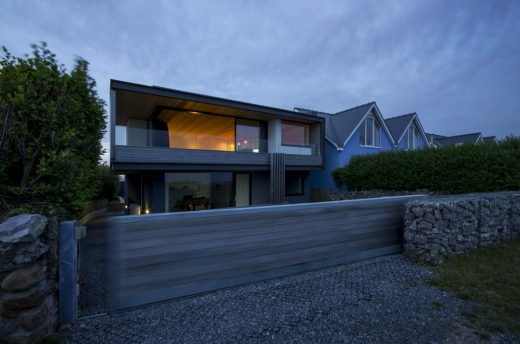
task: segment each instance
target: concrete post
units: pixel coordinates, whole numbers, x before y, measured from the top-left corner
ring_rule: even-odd
[[[76,229],[76,221],[66,221],[59,224],[59,304],[60,324],[74,324],[77,320],[78,294],[79,294],[77,265],[78,263],[78,253]]]

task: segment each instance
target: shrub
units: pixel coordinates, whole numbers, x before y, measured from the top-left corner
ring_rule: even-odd
[[[57,61],[55,55],[44,44],[32,46],[32,55],[21,58],[13,56],[3,47],[5,56],[0,60],[0,206],[0,211],[9,212],[33,211],[63,217],[73,217],[79,214],[89,201],[95,196],[97,167],[102,152],[101,139],[105,131],[104,110],[104,102],[99,98],[95,89],[95,82],[88,74],[88,62],[82,59],[77,60],[73,69],[69,73]]]
[[[421,189],[452,194],[461,193],[511,190],[520,189],[520,137],[509,137],[497,143],[473,145],[451,146],[409,151],[394,151],[382,152],[378,154],[353,157],[348,165],[333,172],[333,177],[338,185],[344,185],[353,190],[367,190],[371,189],[390,190],[403,190],[412,191]]]
[[[112,174],[109,166],[105,165],[99,165],[97,171],[98,189],[94,199],[99,200],[106,199],[109,201],[113,200],[116,196],[118,192],[119,188],[119,179],[117,175]]]

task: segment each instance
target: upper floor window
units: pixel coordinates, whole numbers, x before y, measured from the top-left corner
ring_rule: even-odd
[[[407,149],[417,149],[419,145],[419,134],[418,130],[416,126],[412,124],[408,128],[406,138],[406,145]]]
[[[305,146],[309,146],[309,124],[298,123],[292,122],[282,121],[282,145]]]
[[[236,121],[236,151],[258,153],[267,151],[267,132],[265,122],[261,122],[259,121],[242,119],[238,118]]]
[[[366,118],[360,127],[359,143],[363,146],[380,147],[381,143],[381,126],[375,115],[371,114],[366,117]]]

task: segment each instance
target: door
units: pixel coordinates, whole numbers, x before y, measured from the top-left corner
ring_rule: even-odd
[[[235,176],[235,183],[236,197],[235,195],[236,202],[236,206],[239,207],[250,206],[250,175],[247,173],[237,173]]]

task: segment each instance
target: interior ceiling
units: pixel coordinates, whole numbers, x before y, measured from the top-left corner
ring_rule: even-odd
[[[126,91],[118,90],[116,96],[116,125],[126,125],[128,119],[141,119],[146,120],[153,114],[156,108],[161,107],[173,108],[205,113],[215,114],[254,119],[259,120],[267,120],[275,118],[283,118],[283,116],[277,116],[267,113],[236,108],[191,101],[183,99],[166,97]],[[310,122],[303,119],[302,122]],[[291,118],[286,119],[291,120]]]

